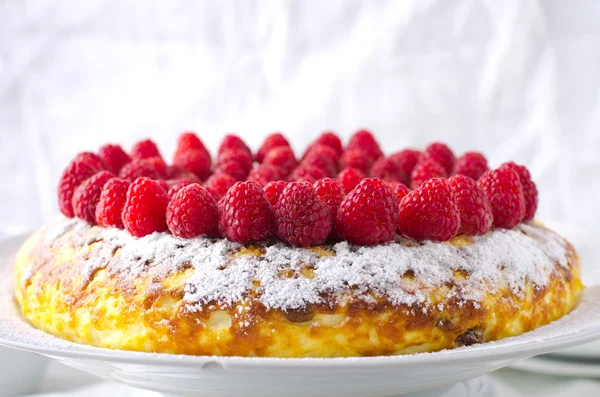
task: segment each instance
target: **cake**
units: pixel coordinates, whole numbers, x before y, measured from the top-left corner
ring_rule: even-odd
[[[161,177],[156,161],[136,161],[134,153],[151,152],[145,159],[161,156],[149,143],[138,144],[115,171],[113,150],[100,150],[100,163],[74,188],[73,174],[62,174],[59,201],[69,189],[73,208],[61,204],[62,213],[31,235],[16,254],[15,293],[22,312],[35,327],[70,341],[112,349],[194,355],[281,357],[341,357],[394,355],[438,351],[516,336],[560,318],[575,307],[581,287],[578,257],[571,244],[533,218],[538,195],[530,179],[511,185],[510,178],[528,177],[513,163],[499,167],[504,173],[486,172],[479,157],[472,154],[456,159],[428,147],[413,163],[409,173],[398,170],[407,164],[376,152],[377,147],[362,144],[362,157],[373,157],[369,169],[347,168],[360,177],[352,187],[344,184],[353,177],[346,172],[335,181],[321,178],[345,167],[345,162],[361,165],[353,157],[351,139],[345,151],[335,151],[338,158],[334,171],[301,162],[288,168],[287,175],[270,177],[295,180],[287,184],[264,180],[270,169],[246,169],[243,176],[234,174],[258,161],[269,161],[275,148],[288,147],[277,137],[268,139],[247,166],[241,155],[221,154],[209,170],[199,170],[197,161],[181,161],[182,151],[186,138],[180,138],[175,162],[188,168],[161,170],[168,175],[178,174],[184,178]],[[232,171],[233,186],[223,188],[213,183],[221,167]],[[89,155],[77,156],[77,170],[99,160]],[[145,196],[154,192],[146,214],[139,214]],[[272,225],[261,221],[262,211],[272,211]],[[247,208],[256,209],[248,226],[243,217]],[[465,177],[445,177],[478,172],[463,185]],[[130,178],[119,187],[114,174]],[[253,174],[259,183],[240,181]],[[108,217],[116,202],[119,216]],[[502,202],[498,201],[497,189],[502,189]],[[510,198],[512,185],[520,188]],[[363,172],[382,177],[364,178]],[[232,143],[232,138],[226,138],[222,147]],[[333,139],[321,137],[317,144]],[[134,196],[145,186],[144,195]]]

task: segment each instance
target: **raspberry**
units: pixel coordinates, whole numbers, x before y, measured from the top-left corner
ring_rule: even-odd
[[[158,180],[156,180],[161,187],[166,191],[164,192],[168,192],[170,187],[168,183],[164,180],[160,179]]]
[[[493,224],[497,227],[511,229],[520,223],[523,219],[525,215],[525,200],[519,175],[511,169],[498,169],[485,172],[478,181],[479,187],[484,191],[488,198],[493,214]]]
[[[531,178],[531,176],[527,168],[522,165],[518,165],[513,162],[508,162],[501,165],[500,169],[510,169],[516,172],[519,176],[523,191],[525,202],[525,215],[522,221],[529,221],[533,220],[537,209],[538,201],[538,191],[536,185]]]
[[[275,231],[275,221],[273,209],[266,197],[264,192],[256,182],[252,181],[245,181],[243,182],[238,182],[230,188],[226,194],[219,203],[219,230],[222,236],[232,241],[244,243],[246,242],[263,240],[273,236]]]
[[[404,197],[410,192],[410,189],[402,183],[399,183],[394,186],[394,192],[400,203]]]
[[[161,157],[161,156],[156,144],[150,139],[146,139],[138,142],[134,145],[131,151],[131,157],[135,160],[139,160],[148,158],[153,157]]]
[[[277,227],[277,237],[286,242],[293,245],[298,246],[318,245],[323,243],[327,238],[332,228],[332,220],[329,206],[319,198],[309,183],[303,182],[293,182],[288,184],[281,194],[274,208]]]
[[[406,149],[399,152],[390,155],[389,159],[394,162],[401,171],[404,178],[401,182],[408,186],[411,183],[410,178],[411,174],[421,155],[420,151],[413,149]]]
[[[215,170],[215,174],[227,174],[235,178],[236,180],[241,181],[245,180],[247,178],[248,172],[241,164],[236,161],[227,161],[229,162],[224,162],[219,165]]]
[[[399,231],[408,237],[417,240],[447,241],[456,235],[460,226],[460,215],[456,200],[449,183],[446,179],[434,178],[425,182],[420,186],[406,195],[400,204],[399,213],[400,218]]]
[[[132,235],[136,237],[141,237],[156,232],[162,232],[167,230],[166,217],[166,210],[168,203],[168,198],[167,194],[157,181],[144,177],[138,178],[129,186],[124,207],[122,214],[122,219],[125,229]]]
[[[342,187],[336,180],[329,178],[324,178],[319,180],[314,183],[313,188],[318,197],[329,206],[330,211],[332,220],[334,223],[337,216],[338,209],[344,197]]]
[[[363,129],[356,132],[350,139],[347,146],[346,151],[349,149],[360,149],[370,157],[372,163],[384,154],[383,153],[380,148],[379,144],[376,140],[371,132],[367,130]],[[368,167],[366,171],[368,171]]]
[[[342,187],[344,194],[350,193],[361,180],[365,178],[365,175],[359,170],[352,168],[346,168],[338,174],[336,179]]]
[[[154,157],[150,157],[144,160],[146,161],[151,165],[152,165],[157,172],[160,176],[161,179],[164,179],[168,177],[168,168],[162,157],[156,156]]]
[[[193,173],[201,180],[205,180],[210,176],[211,170],[211,158],[207,153],[200,149],[190,149],[188,150],[176,153],[173,162],[174,165],[180,167]]]
[[[107,169],[117,175],[123,166],[131,161],[130,156],[123,150],[121,146],[117,145],[110,144],[106,144],[99,149],[99,155],[106,165]]]
[[[277,147],[281,147],[282,146],[286,147],[290,147],[290,145],[286,138],[280,133],[273,133],[268,135],[258,150],[256,154],[256,158],[257,162],[262,163],[264,159],[268,152]]]
[[[220,174],[213,175],[206,180],[204,187],[218,200],[222,198],[225,195],[229,188],[235,184],[237,180],[233,177],[224,173]]]
[[[101,171],[87,179],[76,188],[73,195],[72,202],[74,214],[78,218],[82,219],[91,224],[95,224],[95,212],[104,184],[110,179],[114,177],[113,173],[106,171]]]
[[[493,217],[490,205],[486,195],[472,178],[464,175],[457,175],[452,177],[448,180],[455,197],[461,220],[458,234],[475,235],[482,235],[488,232],[492,226],[493,221]]]
[[[246,180],[253,180],[258,182],[261,187],[266,186],[270,181],[279,180],[281,173],[281,171],[275,167],[267,164],[260,164],[251,170]]]
[[[451,175],[454,168],[455,162],[455,157],[451,149],[446,145],[439,142],[435,142],[428,145],[423,154],[428,157],[432,159],[438,163],[444,168],[446,175]]]
[[[369,171],[375,160],[371,158],[369,154],[360,148],[347,148],[342,155],[340,159],[340,169],[355,168],[362,172],[364,174],[368,174]]]
[[[58,187],[58,199],[61,212],[66,216],[72,218],[74,215],[72,200],[75,189],[84,181],[95,174],[97,170],[94,166],[81,159],[77,161],[71,161],[62,173]]]
[[[300,167],[314,167],[318,168],[323,171],[324,175],[328,177],[335,177],[337,173],[336,163],[332,161],[329,157],[321,156],[317,152],[312,152],[305,157],[300,163]]]
[[[422,156],[418,163],[414,168],[411,174],[411,186],[413,189],[419,187],[423,183],[428,180],[432,178],[447,177],[447,173],[441,165],[431,158],[426,156]]]
[[[218,234],[218,225],[219,215],[217,207],[217,203],[213,195],[204,188],[197,184],[191,184],[180,189],[171,199],[167,207],[166,214],[167,225],[173,235],[180,238],[193,238],[198,236],[207,235],[214,236]]]
[[[328,158],[333,163],[334,167],[339,163],[339,159],[340,157],[334,149],[329,146],[322,144],[313,144],[308,147],[303,157],[303,160],[311,156],[315,156],[324,157]]]
[[[200,179],[192,172],[180,167],[176,166],[168,166],[167,171],[168,179],[173,180],[178,180],[180,179],[193,181],[200,184]]]
[[[394,239],[398,225],[398,201],[391,187],[380,178],[365,178],[342,200],[338,211],[336,221],[336,231],[338,235],[352,243],[360,245],[371,245],[388,242]]]
[[[219,147],[218,156],[221,157],[224,152],[229,151],[236,150],[236,151],[240,150],[248,154],[252,159],[252,155],[251,151],[244,141],[236,135],[228,134],[223,139]]]
[[[264,189],[265,194],[272,206],[275,206],[282,192],[288,184],[288,182],[279,180],[280,181],[272,181],[267,184]]]
[[[238,163],[245,172],[246,174],[252,169],[253,161],[252,157],[250,153],[244,150],[238,149],[234,149],[221,152],[217,160],[216,166],[218,169],[220,164],[229,162],[234,161]]]
[[[164,189],[167,191],[169,199],[171,199],[178,191],[187,186],[191,184],[197,184],[195,181],[183,179],[178,179],[180,180],[171,180],[165,181],[167,185],[167,189]]]
[[[210,154],[201,140],[193,131],[188,131],[183,133],[178,137],[176,149],[174,158],[182,153],[191,150],[200,150],[205,153],[206,156],[210,158]]]
[[[398,167],[397,163],[388,158],[382,156],[373,164],[370,170],[370,177],[377,177],[386,180],[394,180],[401,181],[406,180],[406,176],[403,174],[403,170]]]
[[[270,150],[264,157],[263,162],[264,163],[277,167],[281,169],[283,173],[282,178],[286,177],[298,166],[298,162],[291,148],[287,146],[280,146]]]
[[[74,161],[81,161],[86,163],[98,172],[107,169],[106,165],[103,159],[99,156],[94,153],[90,152],[80,152],[74,159]]]
[[[343,149],[342,143],[339,137],[332,131],[328,131],[321,134],[314,142],[311,146],[318,145],[325,145],[333,149],[338,157],[342,155]]]
[[[145,177],[153,179],[160,179],[160,175],[156,169],[155,166],[145,159],[139,160],[134,160],[127,164],[121,169],[119,173],[119,177],[127,180],[132,181],[140,177]]]
[[[308,182],[312,184],[318,180],[327,177],[326,172],[320,168],[314,166],[302,164],[291,173],[288,179],[289,181],[298,182]]]
[[[488,165],[487,160],[481,153],[477,152],[467,152],[458,158],[455,165],[454,174],[460,174],[468,176],[476,181],[488,170]]]
[[[101,226],[123,228],[123,223],[121,217],[122,211],[124,207],[126,199],[127,191],[131,183],[125,179],[117,178],[111,178],[104,185],[95,211],[96,222]]]

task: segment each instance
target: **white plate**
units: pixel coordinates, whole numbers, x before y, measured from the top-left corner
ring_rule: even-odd
[[[560,376],[581,377],[600,377],[600,361],[592,362],[594,361],[568,360],[548,355],[544,355],[517,362],[511,366],[512,368],[541,374]]]
[[[433,353],[386,357],[320,359],[293,359],[189,356],[143,353],[103,349],[73,343],[54,337],[34,328],[20,316],[12,295],[12,271],[15,252],[22,239],[0,244],[0,278],[0,344],[48,356],[66,364],[121,383],[174,396],[249,397],[274,397],[343,396],[350,397],[373,396],[383,397],[418,392],[419,397],[448,396],[457,395],[451,390],[462,390],[462,396],[490,395],[474,381],[455,386],[458,382],[477,377],[525,358],[589,342],[600,337],[600,287],[586,289],[578,306],[572,313],[555,322],[520,336],[499,341]]]

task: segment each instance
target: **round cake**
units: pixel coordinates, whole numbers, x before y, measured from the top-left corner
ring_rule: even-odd
[[[198,238],[182,240],[161,232],[137,239],[122,230],[90,226],[85,221],[60,217],[34,234],[18,252],[16,271],[16,296],[26,318],[42,330],[72,341],[115,349],[199,355],[300,357],[369,356],[438,351],[518,335],[561,317],[572,309],[582,288],[577,255],[570,244],[550,230],[535,223],[522,224],[513,230],[498,229],[479,237],[456,237],[448,242],[417,242],[399,237],[394,242],[370,247],[357,246],[344,242],[307,248],[291,247],[275,241],[246,246],[223,239]]]
[[[25,317],[36,327],[66,340],[112,349],[194,355],[274,357],[342,357],[395,355],[438,351],[520,335],[559,318],[574,308],[582,288],[578,258],[573,247],[564,239],[535,220],[539,192],[526,167],[510,161],[490,170],[483,154],[469,151],[457,158],[447,145],[435,141],[423,150],[407,149],[385,156],[373,134],[361,129],[344,145],[332,131],[321,134],[298,158],[284,135],[272,133],[254,154],[239,136],[225,135],[214,161],[199,137],[191,131],[180,134],[172,163],[167,165],[155,143],[148,139],[137,142],[129,152],[111,143],[94,152],[80,152],[65,168],[58,184],[58,202],[61,214],[32,235],[20,249],[16,257],[15,296]]]

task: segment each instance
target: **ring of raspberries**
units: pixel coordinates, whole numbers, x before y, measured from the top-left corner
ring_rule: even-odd
[[[351,137],[345,148],[336,133],[325,132],[309,145],[302,157],[297,158],[286,137],[279,133],[270,134],[255,154],[242,139],[234,135],[225,136],[214,160],[196,133],[186,132],[180,135],[172,162],[168,164],[153,141],[147,139],[136,143],[129,154],[118,145],[106,144],[96,153],[84,152],[77,155],[68,165],[59,180],[58,197],[60,210],[66,217],[78,217],[91,224],[125,229],[133,236],[140,237],[156,232],[169,232],[182,239],[202,236],[221,237],[241,243],[277,238],[286,243],[297,246],[319,245],[326,241],[345,240],[358,245],[372,245],[392,241],[398,234],[414,240],[448,241],[457,235],[482,235],[494,228],[513,228],[522,222],[533,220],[537,208],[538,191],[526,167],[508,161],[495,170],[489,170],[486,158],[479,152],[468,152],[457,158],[448,146],[439,142],[432,143],[423,150],[407,149],[385,156],[373,134],[367,130],[360,130]]]

